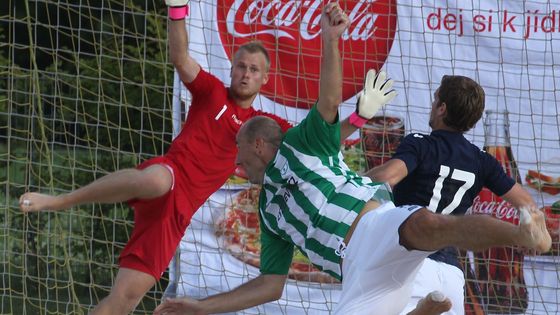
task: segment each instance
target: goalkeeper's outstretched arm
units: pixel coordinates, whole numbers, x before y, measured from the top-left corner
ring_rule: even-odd
[[[188,11],[188,0],[166,0],[166,4],[168,5],[169,26],[168,43],[169,47],[170,59],[177,71],[181,80],[185,83],[191,83],[196,77],[200,70],[200,65],[188,54],[188,35],[186,29],[185,21]]]

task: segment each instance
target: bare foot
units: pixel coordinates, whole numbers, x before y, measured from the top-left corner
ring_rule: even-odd
[[[444,296],[444,294],[438,291],[433,291],[424,298],[419,301],[415,309],[406,315],[438,315],[451,310],[452,304],[450,300]]]
[[[544,253],[550,250],[552,241],[549,233],[546,228],[545,217],[544,213],[538,209],[534,208],[520,208],[520,223],[519,227],[521,231],[522,239],[522,246],[538,251],[536,252]]]
[[[53,196],[44,194],[36,193],[25,193],[20,197],[19,202],[20,209],[24,212],[33,212],[51,210],[60,210],[65,208],[63,204],[60,196]]]

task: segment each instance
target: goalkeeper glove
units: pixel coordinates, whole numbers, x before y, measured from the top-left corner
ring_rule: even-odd
[[[395,90],[390,90],[393,84],[393,80],[387,78],[386,74],[383,70],[378,73],[373,69],[370,69],[367,74],[366,77],[363,91],[359,94],[355,112],[350,115],[349,122],[357,128],[361,128],[368,120],[372,118],[379,109],[394,98],[397,94]]]
[[[185,18],[188,14],[188,0],[165,0],[166,4],[168,7],[168,17],[172,20],[180,20]]]

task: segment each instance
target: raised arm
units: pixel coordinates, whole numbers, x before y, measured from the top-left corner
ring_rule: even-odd
[[[349,23],[349,19],[337,3],[333,2],[326,5],[323,10],[321,18],[322,50],[319,90],[319,97],[317,105],[317,109],[326,122],[333,123],[337,118],[339,105],[342,101],[342,71],[341,58],[339,48],[340,37],[346,29]]]
[[[397,94],[395,90],[392,90],[393,81],[387,78],[386,74],[383,70],[378,73],[373,69],[370,69],[367,74],[364,83],[364,90],[358,95],[358,99],[356,105],[356,111],[353,113],[341,123],[341,142],[362,126],[378,112],[384,105],[392,100]]]
[[[358,127],[351,124],[349,120],[349,117],[348,117],[341,121],[340,129],[341,127],[340,136],[341,140],[340,138],[341,145],[344,144],[346,139],[359,129]]]
[[[279,299],[281,297],[287,276],[285,275],[261,275],[257,277],[231,291],[211,296],[201,300],[197,300],[189,298],[166,299],[161,305],[157,307],[154,313],[155,315],[164,314],[212,314],[238,311]]]
[[[181,80],[185,83],[191,83],[196,77],[200,70],[200,65],[188,54],[188,35],[186,31],[185,18],[188,8],[187,6],[188,0],[166,0],[166,3],[169,7],[169,23],[168,42],[170,55],[170,59],[176,69]]]

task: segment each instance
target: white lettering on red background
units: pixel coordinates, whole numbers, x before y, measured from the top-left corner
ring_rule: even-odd
[[[505,221],[512,222],[519,219],[519,215],[517,209],[513,207],[510,203],[502,199],[494,200],[481,200],[482,198],[478,194],[474,199],[471,211],[474,214],[486,214],[491,215],[501,220]]]
[[[258,0],[245,5],[246,0],[235,0],[227,12],[226,23],[228,33],[235,37],[250,37],[258,35],[268,35],[278,38],[287,38],[295,40],[296,36],[280,27],[288,28],[299,23],[299,34],[303,40],[314,40],[320,33],[320,21],[322,4],[322,0],[313,0],[301,1],[293,0],[284,2],[280,0],[264,1]],[[358,40],[365,41],[373,37],[375,30],[374,25],[377,15],[368,11],[371,1],[365,0],[359,0],[348,15],[351,22],[349,27],[342,37],[343,40]],[[241,23],[241,27],[236,27],[237,23]],[[253,25],[260,25],[257,29]]]
[[[259,40],[271,55],[271,60],[268,83],[261,88],[261,95],[265,96],[277,103],[296,108],[311,108],[318,96],[319,69],[322,45],[320,20],[321,12],[326,2],[321,0],[217,0],[216,10],[219,35],[226,54],[232,61],[234,52],[242,45],[254,40]],[[396,0],[349,0],[341,3],[350,20],[350,25],[342,36],[341,51],[344,67],[343,99],[348,99],[360,91],[367,69],[381,69],[392,47],[395,34],[397,18],[397,7]]]

